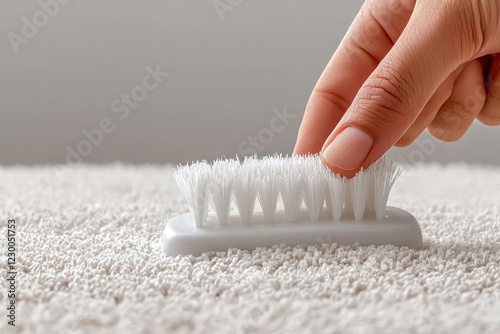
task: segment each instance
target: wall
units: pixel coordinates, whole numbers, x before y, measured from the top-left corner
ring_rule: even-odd
[[[256,147],[260,154],[278,152],[291,153],[305,105],[311,89],[362,3],[358,0],[317,1],[281,0],[270,1],[212,0],[157,1],[151,0],[70,1],[42,0],[38,2],[0,1],[0,164],[38,164],[81,160],[90,163],[105,163],[120,160],[136,163],[151,162],[155,163],[180,162],[248,152]],[[451,145],[431,144],[423,136],[417,144],[403,150],[395,149],[390,153],[395,157],[412,161],[472,161],[480,163],[499,164],[500,130],[477,125],[462,141]],[[132,92],[136,99],[126,100]]]

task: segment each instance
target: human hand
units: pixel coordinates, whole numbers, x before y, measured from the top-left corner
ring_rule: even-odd
[[[446,141],[455,141],[465,133],[475,118],[488,125],[500,125],[500,55],[494,55],[500,52],[500,2],[496,0],[471,1],[463,0],[367,0],[364,4],[318,81],[309,100],[299,132],[294,154],[321,153],[324,164],[335,172],[351,177],[362,167],[366,168],[380,157],[393,145],[407,146],[426,128],[436,138]]]

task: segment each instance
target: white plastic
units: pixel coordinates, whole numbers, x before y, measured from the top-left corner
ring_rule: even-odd
[[[421,249],[423,244],[421,230],[417,220],[409,213],[401,209],[393,207],[387,207],[385,218],[381,220],[368,216],[364,220],[346,219],[339,221],[332,221],[329,217],[327,210],[323,210],[318,221],[313,222],[309,221],[307,210],[300,210],[298,223],[286,223],[286,218],[283,210],[278,210],[275,215],[273,223],[266,223],[262,213],[257,212],[252,217],[251,224],[241,224],[241,219],[237,213],[231,213],[228,220],[228,225],[220,225],[214,213],[208,213],[207,225],[203,227],[196,227],[193,214],[189,212],[176,216],[169,221],[161,235],[160,239],[164,253],[171,256],[192,254],[196,256],[208,251],[226,251],[230,248],[237,248],[251,251],[258,247],[271,247],[275,245],[284,244],[293,246],[299,244],[314,245],[326,243],[334,243],[347,245],[356,243],[363,246],[389,244],[417,249]]]

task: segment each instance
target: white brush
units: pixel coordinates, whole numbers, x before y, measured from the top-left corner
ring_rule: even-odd
[[[284,157],[276,155],[260,158],[248,157],[241,161],[234,159],[217,160],[211,164],[205,161],[179,166],[174,172],[174,177],[189,206],[190,212],[171,218],[161,236],[162,247],[167,255],[188,254],[198,255],[206,251],[225,251],[230,247],[251,250],[262,245],[268,247],[278,244],[317,244],[325,241],[343,244],[377,245],[390,244],[415,248],[422,248],[422,236],[417,220],[404,210],[386,206],[390,191],[401,172],[394,162],[383,157],[367,169],[359,172],[350,179],[339,176],[323,166],[318,155]]]

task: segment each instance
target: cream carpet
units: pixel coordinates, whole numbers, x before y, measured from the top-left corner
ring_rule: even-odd
[[[16,218],[18,231],[18,306],[15,332],[60,333],[259,333],[441,333],[500,333],[500,168],[458,165],[446,167],[420,166],[405,173],[391,195],[390,204],[411,211],[420,222],[423,230],[425,249],[420,251],[389,246],[375,247],[342,246],[325,244],[309,248],[284,246],[245,252],[233,249],[223,253],[171,258],[160,253],[159,235],[168,219],[187,208],[172,179],[170,167],[117,165],[83,166],[62,172],[46,167],[18,167],[0,168],[0,203],[2,259],[0,266],[3,276],[6,271],[6,221]],[[13,332],[6,319],[7,282],[2,278],[0,333]]]

